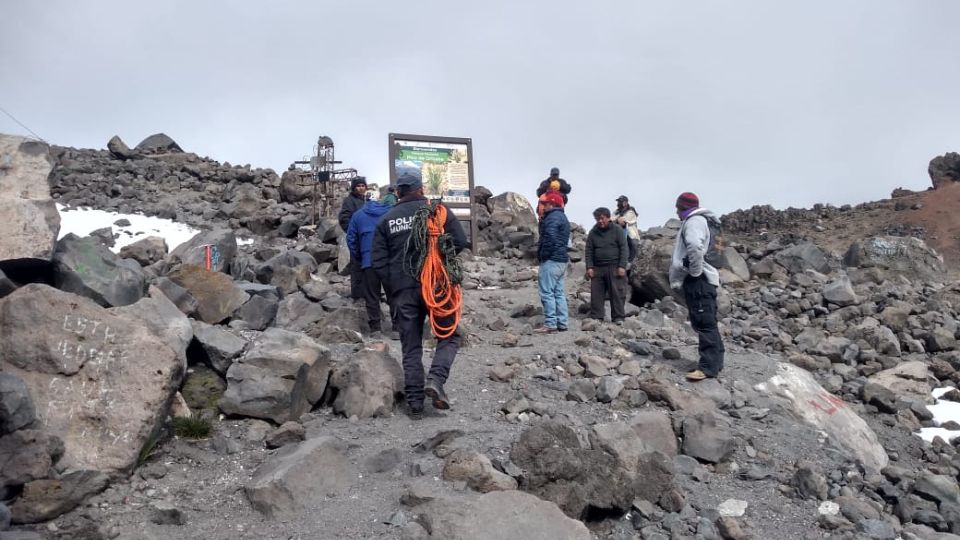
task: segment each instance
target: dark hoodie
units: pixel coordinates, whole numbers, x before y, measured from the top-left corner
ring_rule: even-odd
[[[369,268],[371,264],[371,255],[374,232],[379,219],[390,210],[391,206],[371,199],[361,209],[355,212],[350,220],[347,232],[347,242],[351,255],[357,259],[361,259],[361,268]]]
[[[586,268],[608,266],[616,266],[622,268],[627,268],[628,252],[628,247],[624,230],[618,225],[611,222],[605,230],[596,225],[592,228],[587,237],[585,253]]]

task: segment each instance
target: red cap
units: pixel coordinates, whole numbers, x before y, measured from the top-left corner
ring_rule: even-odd
[[[686,210],[691,208],[695,208],[699,207],[699,199],[696,194],[689,192],[683,192],[678,198],[676,202],[676,207],[681,210]]]
[[[559,192],[553,191],[549,191],[540,196],[540,201],[544,203],[548,203],[554,206],[559,208],[563,208],[564,204],[563,197]]]

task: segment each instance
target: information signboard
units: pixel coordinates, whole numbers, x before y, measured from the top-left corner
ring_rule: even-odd
[[[474,186],[472,140],[468,138],[445,137],[390,133],[389,138],[390,182],[394,186],[398,177],[409,171],[418,171],[422,177],[425,194],[428,198],[441,200],[461,222],[471,243],[476,236],[476,227],[472,196]]]

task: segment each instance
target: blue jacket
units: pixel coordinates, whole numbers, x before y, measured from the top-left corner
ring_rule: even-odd
[[[563,262],[569,262],[567,251],[570,234],[570,224],[562,208],[551,208],[545,213],[540,225],[540,236],[538,250],[538,258],[540,262],[548,261]]]
[[[365,203],[363,207],[354,213],[349,222],[347,233],[347,243],[351,254],[357,259],[361,260],[361,268],[371,268],[371,254],[375,229],[380,218],[390,210],[391,206],[372,199]]]

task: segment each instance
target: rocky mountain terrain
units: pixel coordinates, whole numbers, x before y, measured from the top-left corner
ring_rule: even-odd
[[[721,378],[690,384],[681,377],[698,356],[683,304],[665,286],[666,263],[678,223],[648,229],[630,275],[634,298],[623,327],[574,316],[569,332],[536,337],[531,330],[542,322],[531,250],[536,242],[536,217],[523,196],[477,189],[479,237],[465,259],[464,345],[447,386],[454,406],[415,423],[403,415],[398,342],[367,331],[362,311],[349,300],[342,232],[330,217],[315,214],[300,185],[271,171],[223,164],[185,152],[165,135],[149,138],[132,150],[115,137],[105,150],[76,150],[0,135],[0,220],[7,224],[0,246],[0,539],[283,538],[521,538],[706,539],[787,538],[960,539],[960,457],[951,441],[960,434],[960,423],[935,421],[935,413],[960,402],[955,386],[960,377],[960,287],[949,270],[953,183],[933,181],[937,190],[851,207],[780,211],[759,207],[726,215],[721,324],[728,354]],[[83,206],[166,215],[204,230],[170,252],[161,238],[147,237],[114,254],[111,231],[58,239],[59,217],[54,201],[69,207]],[[573,264],[566,284],[573,314],[585,314],[590,298],[582,264]],[[584,230],[575,226],[572,256],[580,261]],[[944,167],[931,165],[931,178],[942,178]]]

